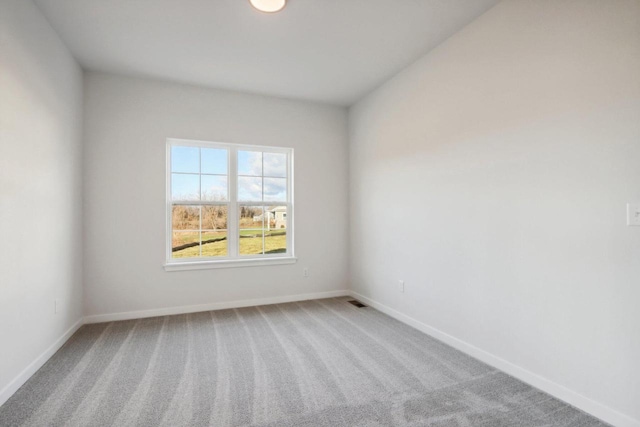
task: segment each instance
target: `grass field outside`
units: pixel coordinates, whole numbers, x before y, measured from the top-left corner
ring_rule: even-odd
[[[212,239],[226,239],[210,243],[206,243],[202,244],[202,254],[200,254],[200,245],[194,246],[173,252],[172,258],[181,258],[227,256],[228,252],[227,231],[202,231],[202,241],[206,241]],[[240,255],[263,254],[263,248],[262,229],[240,229],[239,249]],[[269,254],[286,252],[286,230],[278,229],[280,230],[264,230],[264,253]],[[172,248],[186,244],[200,242],[200,237],[199,232],[174,232],[172,242]]]

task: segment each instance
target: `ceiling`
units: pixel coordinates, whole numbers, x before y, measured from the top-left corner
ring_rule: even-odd
[[[34,0],[81,64],[86,69],[157,78],[204,86],[345,105],[351,104],[457,31],[495,4],[499,0],[289,0],[286,8],[278,14],[264,14],[253,9],[247,0]]]

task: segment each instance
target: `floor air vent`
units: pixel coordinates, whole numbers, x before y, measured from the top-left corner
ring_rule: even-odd
[[[356,300],[350,300],[349,303],[355,306],[360,308],[367,307],[367,306]]]

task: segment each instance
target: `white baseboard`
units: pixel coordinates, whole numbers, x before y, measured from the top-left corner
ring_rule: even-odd
[[[38,357],[31,363],[15,378],[6,386],[0,391],[0,406],[6,402],[22,385],[46,363],[64,344],[84,323],[82,317],[73,325],[59,338]]]
[[[353,297],[382,312],[447,344],[522,381],[547,393],[552,396],[617,427],[640,427],[640,421],[595,401],[550,380],[534,373],[450,335],[438,329],[417,320],[389,307],[351,290],[349,294]]]
[[[349,295],[349,291],[345,290],[332,291],[265,298],[241,300],[226,302],[214,303],[186,306],[171,307],[156,309],[95,315],[86,316],[84,319],[85,323],[97,323],[144,318],[171,315],[226,309],[275,304],[316,299],[339,297]]]

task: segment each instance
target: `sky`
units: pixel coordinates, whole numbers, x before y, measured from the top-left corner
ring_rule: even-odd
[[[173,146],[171,150],[172,185],[172,198],[183,200],[228,200],[228,150],[224,149],[177,146]],[[280,153],[265,153],[253,151],[238,151],[238,201],[286,201],[286,181],[287,165],[286,154]],[[200,180],[199,171],[203,174]]]

